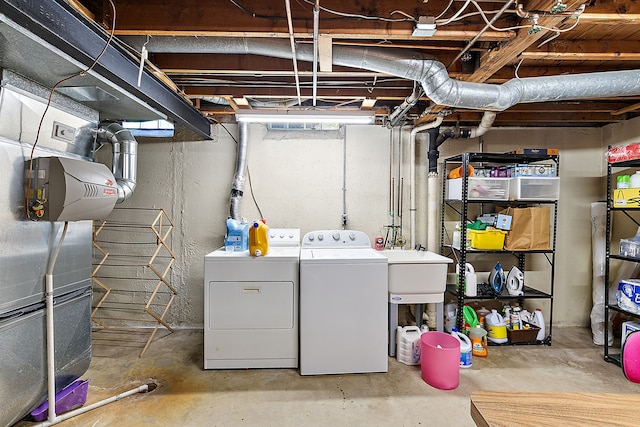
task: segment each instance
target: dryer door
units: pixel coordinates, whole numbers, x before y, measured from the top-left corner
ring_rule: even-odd
[[[210,281],[209,286],[209,326],[210,330],[277,329],[290,329],[294,327],[294,299],[295,295],[293,282],[267,282],[263,281],[257,282],[246,281],[242,282],[222,282]]]

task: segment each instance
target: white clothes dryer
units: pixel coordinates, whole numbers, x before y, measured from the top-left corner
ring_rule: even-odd
[[[305,375],[379,372],[388,372],[387,344],[388,259],[372,248],[368,236],[361,231],[349,230],[321,230],[307,233],[303,238],[300,259],[300,374]]]
[[[205,255],[204,300],[204,369],[259,368],[298,368],[299,340],[298,320],[300,229],[269,229],[269,250],[267,256],[255,257],[250,255],[249,251],[227,252],[224,247]]]

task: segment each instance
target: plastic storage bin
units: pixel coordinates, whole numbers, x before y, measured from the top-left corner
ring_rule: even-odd
[[[436,388],[444,390],[449,390],[457,388],[459,384],[460,366],[460,341],[449,334],[443,332],[433,331],[421,334],[421,371],[423,380],[428,384]]]
[[[502,230],[494,229],[489,230],[467,230],[467,232],[470,236],[471,240],[471,248],[482,250],[502,250],[507,232]]]
[[[469,200],[508,200],[509,194],[510,178],[496,178],[474,177],[468,177],[468,192],[467,196]],[[447,199],[462,200],[462,178],[457,179],[451,179],[447,180]]]
[[[519,177],[511,178],[512,181],[510,185],[510,198],[517,200],[557,200],[559,196],[559,186],[560,182],[558,177],[526,177],[523,176]]]

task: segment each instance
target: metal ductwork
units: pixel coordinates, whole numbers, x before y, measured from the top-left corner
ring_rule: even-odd
[[[50,89],[63,77],[71,76],[88,69],[104,48],[104,53],[92,69],[59,85],[57,91],[98,112],[101,120],[151,120],[164,119],[175,120],[204,138],[210,138],[211,122],[177,91],[146,68],[140,69],[140,62],[115,38],[108,43],[109,38],[104,29],[80,15],[68,2],[61,0],[35,1],[0,0],[0,68],[12,71]]]
[[[137,167],[137,142],[129,130],[125,129],[119,123],[106,123],[100,125],[97,130],[97,142],[106,142],[112,144],[112,172],[116,180],[116,184],[118,196],[116,203],[121,203],[132,195],[136,187]]]
[[[490,111],[501,111],[519,103],[525,103],[640,95],[640,70],[602,72],[513,79],[501,85],[460,81],[451,79],[444,65],[434,57],[398,49],[382,49],[353,46],[337,46],[333,47],[333,64],[384,73],[420,82],[427,96],[436,104],[445,106]],[[289,59],[293,56],[289,42],[284,40],[263,40],[251,38],[179,37],[169,36],[153,36],[145,46],[149,52],[180,53],[254,54]],[[300,44],[295,47],[297,60],[313,61],[313,46]],[[125,41],[140,49],[147,39],[140,37],[122,37]]]
[[[238,220],[241,219],[240,210],[240,202],[243,195],[245,180],[245,175],[247,160],[248,133],[249,124],[245,122],[239,122],[238,125],[239,141],[237,149],[236,163],[236,167],[232,184],[230,206],[230,216],[234,219]]]

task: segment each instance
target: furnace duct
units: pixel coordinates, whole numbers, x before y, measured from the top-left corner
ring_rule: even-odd
[[[640,70],[615,71],[512,79],[500,85],[494,84],[458,81],[450,78],[445,66],[433,56],[397,49],[384,49],[355,46],[337,46],[333,47],[333,64],[379,72],[419,82],[430,99],[436,104],[450,107],[491,111],[502,111],[519,103],[543,102],[607,97],[640,95]],[[242,38],[153,36],[147,41],[146,37],[122,37],[125,41],[140,49],[145,42],[148,52],[173,53],[254,54],[288,59],[292,58],[291,47],[288,40],[262,40],[254,38]],[[313,62],[313,45],[297,44],[295,57],[299,60]]]
[[[237,220],[241,220],[240,209],[240,202],[243,195],[243,191],[245,182],[245,175],[247,159],[248,131],[248,123],[244,122],[239,122],[238,125],[239,141],[237,149],[236,166],[231,190],[230,209],[230,217]]]
[[[121,203],[132,195],[136,187],[137,167],[137,142],[129,130],[126,129],[117,123],[104,123],[99,126],[97,130],[97,142],[106,142],[112,144],[112,172],[116,180],[116,184],[118,196],[117,203]]]

